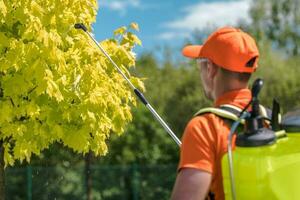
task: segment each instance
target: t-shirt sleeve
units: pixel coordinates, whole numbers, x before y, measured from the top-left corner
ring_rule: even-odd
[[[190,121],[186,127],[182,138],[182,142],[180,154],[180,162],[178,168],[179,171],[183,168],[193,168],[203,170],[212,173],[215,162],[214,138],[213,137],[213,128],[210,123],[208,118],[207,120],[207,115],[201,115],[203,116],[198,116],[194,118]]]

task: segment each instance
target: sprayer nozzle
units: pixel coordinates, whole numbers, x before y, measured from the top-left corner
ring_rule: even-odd
[[[86,26],[82,23],[77,23],[73,26],[77,29],[81,29],[86,32],[87,30]]]

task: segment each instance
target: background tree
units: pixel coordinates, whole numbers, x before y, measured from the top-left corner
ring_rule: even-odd
[[[255,35],[255,37],[259,40],[263,39],[264,37],[270,39],[275,48],[283,48],[287,54],[297,56],[300,52],[300,35],[299,31],[300,25],[300,0],[274,0],[270,1],[266,0],[253,0],[251,6],[250,14],[252,21],[249,27]]]
[[[125,126],[131,120],[130,105],[135,105],[135,99],[122,78],[105,57],[95,48],[88,44],[89,40],[83,33],[73,28],[75,23],[83,21],[89,28],[96,17],[97,2],[88,0],[76,1],[12,0],[4,1],[0,0],[0,7],[0,103],[0,138],[2,145],[1,150],[1,164],[4,158],[5,165],[13,165],[16,159],[22,162],[25,158],[29,163],[32,154],[38,154],[54,142],[59,142],[77,152],[85,153],[92,151],[96,155],[105,155],[107,151],[106,140],[113,134],[121,135]],[[135,65],[135,58],[132,53],[132,48],[136,43],[140,44],[140,40],[123,26],[115,32],[116,38],[103,41],[102,45],[129,76],[128,67]],[[132,82],[138,87],[142,87],[140,80],[131,76]],[[131,28],[138,29],[137,24],[132,24]],[[4,193],[2,189],[0,195],[4,200]]]
[[[253,81],[259,77],[264,79],[264,86],[260,94],[260,97],[262,101],[262,104],[268,106],[270,109],[272,106],[272,100],[275,98],[280,103],[282,110],[281,109],[282,114],[300,107],[300,101],[299,103],[300,93],[300,82],[299,77],[300,69],[299,67],[300,63],[300,59],[296,56],[291,56],[287,57],[286,54],[280,51],[273,49],[272,50],[271,41],[260,41],[260,58],[259,67],[257,71],[254,75],[251,80]]]
[[[284,112],[294,109],[300,106],[299,103],[299,92],[300,82],[298,76],[299,72],[299,66],[300,62],[298,57],[300,45],[300,35],[299,31],[300,25],[300,13],[299,15],[300,4],[300,0],[277,0],[271,1],[261,0],[254,0],[251,5],[250,14],[252,23],[246,26],[244,24],[243,28],[251,33],[257,40],[259,47],[261,56],[258,71],[254,76],[252,80],[257,77],[262,77],[265,81],[265,86],[261,93],[261,98],[264,104],[271,106],[271,104],[273,97],[279,100]]]

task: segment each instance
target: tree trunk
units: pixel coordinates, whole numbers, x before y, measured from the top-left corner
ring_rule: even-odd
[[[92,182],[91,169],[90,165],[91,167],[92,152],[90,151],[85,157],[85,176],[86,194],[87,200],[92,200]]]
[[[4,164],[4,150],[3,143],[4,142],[0,141],[0,200],[5,200],[5,181]]]

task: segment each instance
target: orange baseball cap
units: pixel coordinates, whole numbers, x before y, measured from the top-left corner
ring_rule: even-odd
[[[207,58],[217,65],[221,67],[230,71],[251,73],[255,71],[257,67],[259,52],[254,39],[251,36],[239,29],[230,27],[224,27],[217,30],[209,36],[203,45],[190,45],[183,48],[182,53],[185,56],[191,58]]]

